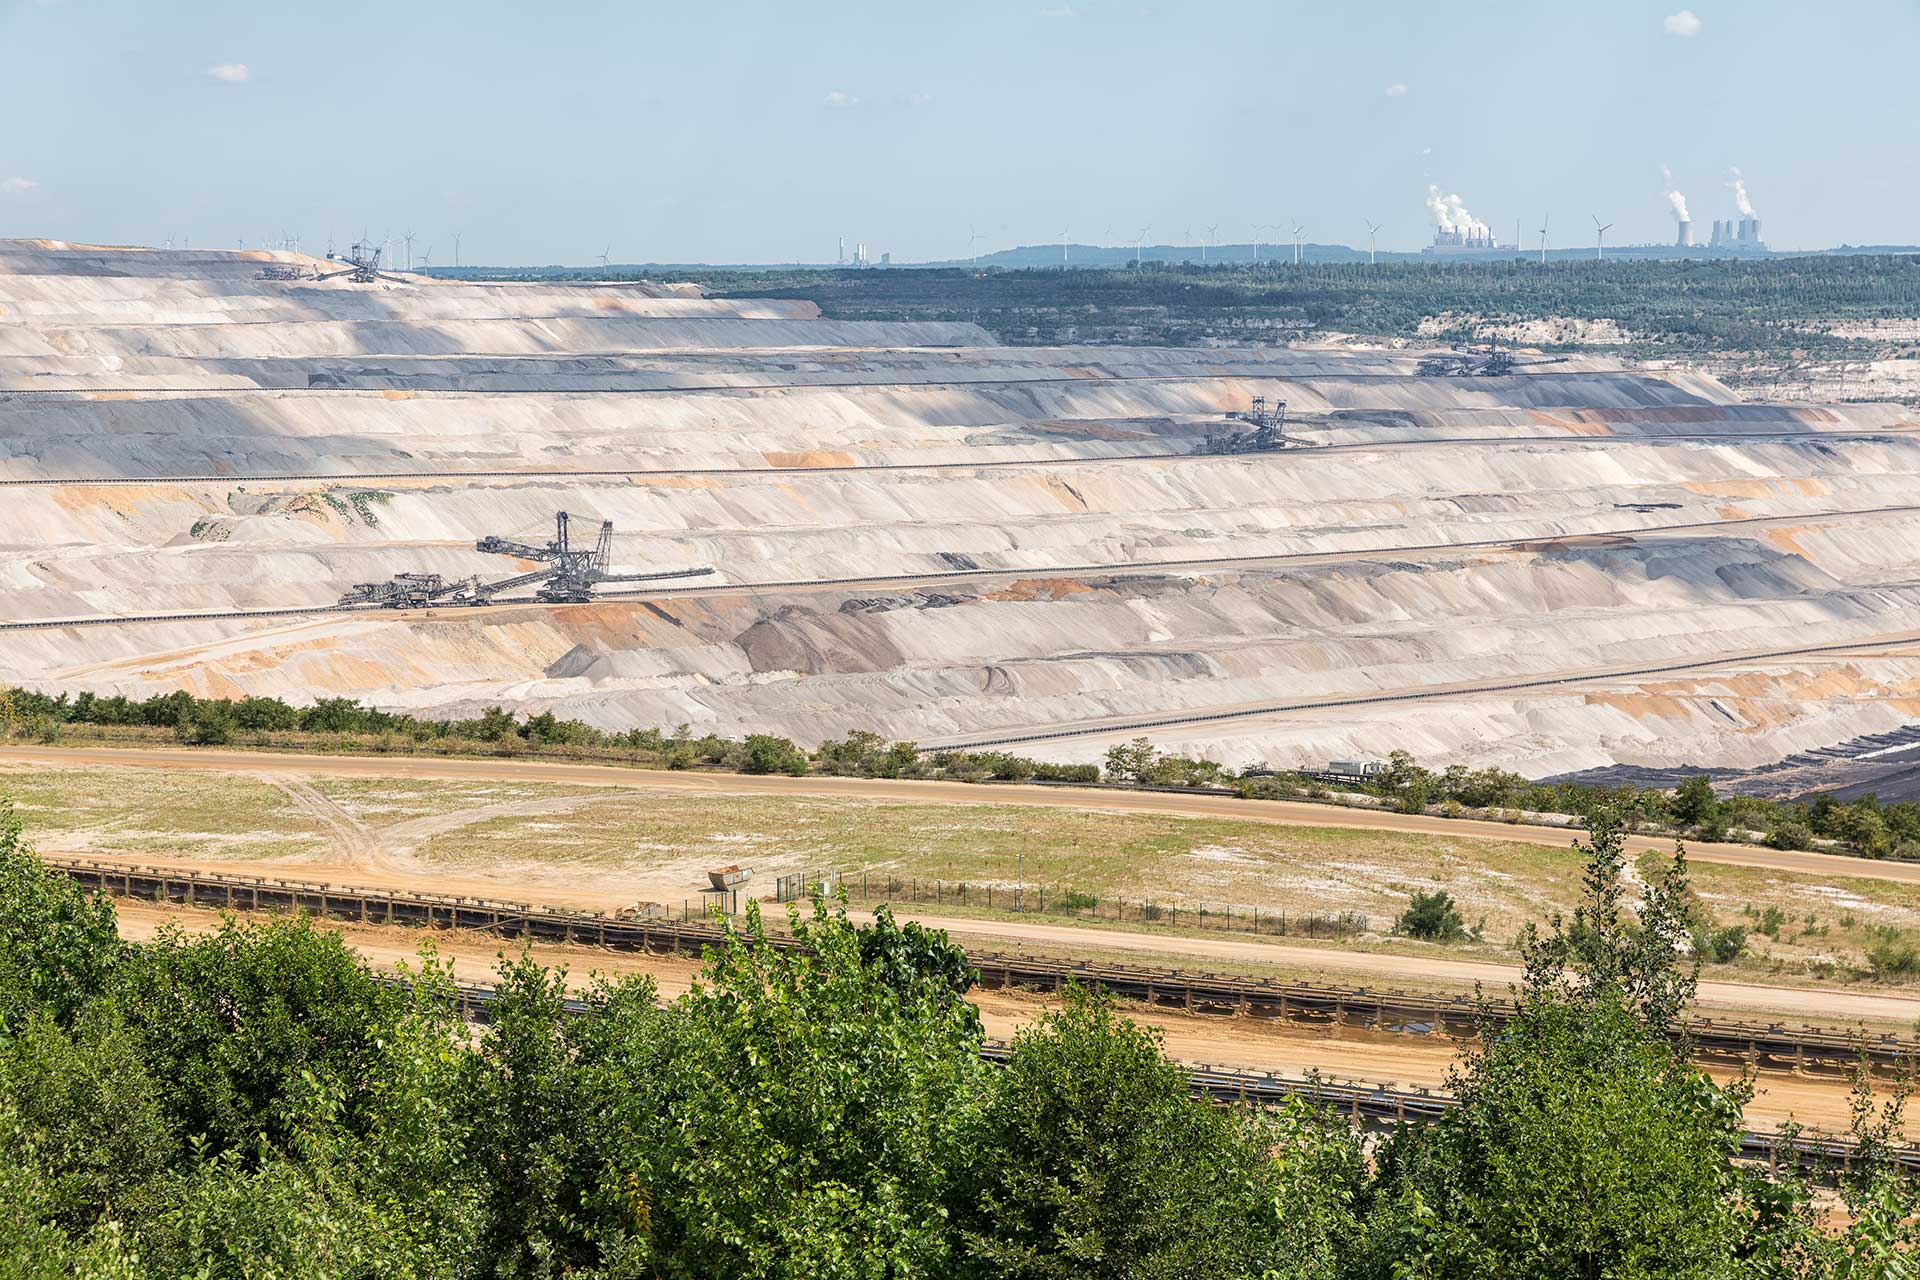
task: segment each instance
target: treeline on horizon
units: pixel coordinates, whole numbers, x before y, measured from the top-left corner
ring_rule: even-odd
[[[1680,1028],[1699,970],[1681,954],[1688,887],[1682,856],[1649,876],[1636,910],[1624,901],[1621,825],[1594,821],[1583,905],[1525,936],[1526,978],[1510,1019],[1488,1023],[1448,1076],[1456,1108],[1371,1145],[1343,1118],[1303,1100],[1265,1110],[1197,1099],[1156,1035],[1121,1016],[1109,997],[1082,989],[1017,1034],[1003,1065],[988,1064],[965,956],[942,934],[880,913],[859,927],[833,902],[791,912],[801,949],[771,947],[756,914],[707,953],[690,992],[665,1004],[648,976],[598,977],[570,1008],[565,971],[503,955],[487,1027],[463,1025],[450,967],[425,950],[401,985],[384,979],[308,917],[222,921],[197,936],[170,926],[146,943],[121,936],[112,905],[40,864],[0,807],[0,1280],[287,1277],[755,1280],[1513,1280],[1589,1276],[1625,1280],[1889,1280],[1910,1275],[1920,1243],[1920,1184],[1897,1166],[1905,1086],[1883,1101],[1859,1075],[1850,1161],[1823,1172],[1738,1162],[1751,1074],[1721,1086],[1690,1062]]]
[[[1501,260],[1368,263],[1144,263],[1138,267],[837,269],[772,267],[676,271],[672,278],[699,283],[725,298],[777,297],[810,299],[835,319],[972,321],[1010,343],[1052,343],[1064,325],[1101,326],[1159,311],[1182,324],[1157,335],[1175,342],[1229,325],[1238,317],[1290,320],[1321,330],[1394,338],[1418,338],[1422,322],[1459,313],[1489,323],[1566,319],[1615,322],[1642,344],[1682,352],[1804,352],[1825,357],[1878,351],[1883,344],[1837,337],[1826,330],[1837,323],[1920,316],[1920,255],[1862,254],[1752,259],[1569,261]],[[1473,337],[1471,323],[1448,337]]]
[[[277,698],[203,699],[181,690],[137,700],[116,696],[51,694],[17,687],[0,690],[0,733],[56,743],[68,727],[162,731],[187,746],[304,746],[322,749],[493,755],[534,754],[614,760],[670,770],[713,768],[746,773],[995,782],[1047,782],[1181,788],[1222,788],[1253,799],[1332,799],[1334,787],[1302,773],[1236,772],[1214,761],[1160,751],[1145,737],[1110,748],[1102,765],[1042,761],[1002,750],[928,750],[859,729],[810,751],[785,737],[758,733],[732,738],[688,726],[610,731],[548,712],[522,717],[496,706],[469,720],[426,719],[333,697],[298,707]],[[1584,820],[1603,810],[1619,812],[1632,827],[1706,840],[1755,839],[1778,849],[1832,850],[1870,858],[1920,858],[1920,804],[1905,801],[1881,804],[1872,793],[1844,803],[1825,795],[1787,801],[1716,792],[1705,773],[1691,776],[1674,789],[1534,780],[1498,768],[1424,768],[1407,752],[1394,752],[1384,773],[1370,780],[1338,783],[1338,791],[1368,795],[1404,812],[1455,817],[1493,815],[1517,820],[1526,813],[1559,814]]]

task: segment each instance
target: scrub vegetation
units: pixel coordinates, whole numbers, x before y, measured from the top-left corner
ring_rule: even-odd
[[[1623,901],[1619,824],[1595,823],[1582,904],[1526,935],[1526,985],[1514,1020],[1469,1051],[1448,1082],[1461,1105],[1433,1124],[1400,1129],[1370,1156],[1345,1120],[1301,1102],[1264,1112],[1197,1100],[1157,1039],[1084,990],[1016,1039],[1003,1066],[986,1063],[966,964],[942,934],[880,918],[858,928],[831,902],[792,915],[805,951],[770,948],[755,915],[711,951],[691,992],[663,1006],[648,978],[602,979],[570,1007],[563,972],[504,957],[487,1026],[463,1026],[447,969],[428,954],[398,985],[372,972],[332,934],[296,917],[132,944],[119,937],[112,907],[39,864],[10,818],[0,825],[0,1262],[0,1276],[651,1277],[1453,1277],[1889,1277],[1906,1274],[1920,1245],[1920,1188],[1887,1159],[1901,1099],[1879,1112],[1861,1084],[1854,1161],[1831,1172],[1839,1205],[1797,1174],[1734,1163],[1748,1083],[1719,1086],[1691,1065],[1668,1031],[1692,998],[1694,974],[1681,960],[1688,869],[1680,857],[1659,867],[1636,914]]]
[[[1649,261],[1538,261],[1335,263],[1151,263],[1125,268],[824,270],[678,271],[726,297],[807,298],[835,319],[974,321],[1011,345],[1114,341],[1173,346],[1282,340],[1315,330],[1398,339],[1475,339],[1487,325],[1605,321],[1627,334],[1621,354],[1750,353],[1823,356],[1918,355],[1911,343],[1895,347],[1845,334],[1862,322],[1909,319],[1920,310],[1920,263],[1911,256],[1862,254],[1739,260]]]

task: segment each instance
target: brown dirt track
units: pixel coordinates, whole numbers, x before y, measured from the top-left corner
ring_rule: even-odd
[[[1167,1054],[1183,1062],[1296,1076],[1315,1070],[1331,1078],[1406,1087],[1442,1088],[1459,1046],[1449,1039],[1342,1030],[1337,1035],[1264,1020],[1212,1017],[1128,1006],[1129,1017],[1161,1034]],[[498,940],[473,933],[422,930],[328,922],[370,963],[381,970],[416,957],[418,948],[429,940],[462,981],[489,982],[502,947]],[[1769,1073],[1758,1078],[1758,1092],[1746,1115],[1751,1128],[1774,1128],[1790,1119],[1823,1131],[1844,1132],[1848,1121],[1846,1080]],[[535,945],[530,950],[544,963],[569,966],[572,984],[582,986],[591,972],[614,974],[646,973],[654,978],[664,999],[685,993],[699,969],[690,959],[609,952],[586,947]],[[979,990],[973,996],[988,1036],[1007,1039],[1057,1002],[1047,996],[999,990]],[[122,901],[116,903],[124,936],[146,940],[167,922],[196,933],[212,927],[217,917],[208,910]]]

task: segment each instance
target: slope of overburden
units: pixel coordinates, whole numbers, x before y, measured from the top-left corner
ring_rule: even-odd
[[[1283,765],[1392,750],[1547,773],[1612,764],[1754,763],[1909,722],[1920,705],[1919,437],[1898,407],[1743,404],[1713,380],[1580,358],[1495,377],[1418,377],[1416,354],[1344,349],[1003,348],[971,325],[828,321],[809,303],[713,300],[677,285],[471,285],[397,276],[376,284],[263,278],[265,267],[326,268],[293,255],[150,251],[0,240],[0,622],[327,606],[348,586],[405,571],[503,576],[530,566],[473,549],[486,533],[544,542],[556,510],[614,523],[616,571],[714,567],[713,578],[585,605],[166,621],[0,631],[0,680],[68,690],[353,696],[391,706],[459,713],[500,701],[619,727],[677,723],[816,741],[860,726],[936,744],[1022,739],[1032,755],[1089,759],[1148,723],[1161,745]],[[1194,456],[1195,445],[1258,396],[1284,401],[1299,448],[1252,456]]]

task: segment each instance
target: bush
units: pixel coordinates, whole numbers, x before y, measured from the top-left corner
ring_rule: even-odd
[[[176,724],[175,732],[179,740],[190,745],[223,745],[232,741],[236,728],[235,716],[225,703],[203,702],[192,712]]]
[[[1882,939],[1869,944],[1865,953],[1869,969],[1874,977],[1883,980],[1907,980],[1920,973],[1920,953],[1911,942]]]
[[[802,776],[808,772],[810,762],[807,754],[789,739],[770,735],[757,734],[748,736],[745,743],[743,771],[752,774],[784,773],[793,776]]]
[[[1812,848],[1814,836],[1810,827],[1804,823],[1794,819],[1780,821],[1768,834],[1766,844],[1772,848],[1782,850],[1807,850]]]
[[[1469,934],[1453,900],[1447,892],[1437,890],[1427,895],[1417,891],[1412,893],[1408,910],[1395,920],[1395,931],[1421,940],[1447,942],[1463,941]]]
[[[1746,946],[1747,932],[1745,926],[1730,926],[1722,928],[1705,926],[1697,929],[1694,934],[1694,946],[1696,954],[1704,961],[1721,964],[1730,963],[1742,954]]]

